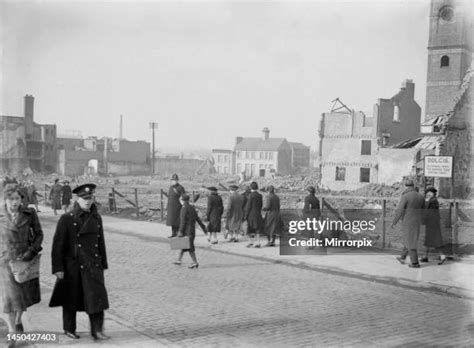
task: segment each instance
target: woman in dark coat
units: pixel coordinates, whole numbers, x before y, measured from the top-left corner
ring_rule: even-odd
[[[243,209],[245,197],[237,192],[238,186],[234,185],[228,186],[232,192],[229,198],[227,206],[226,221],[226,227],[230,232],[231,236],[230,241],[233,242],[238,242],[238,238],[239,232],[241,228],[243,217],[244,211]]]
[[[197,221],[204,233],[206,233],[206,228],[205,226],[199,217],[195,209],[189,202],[189,195],[183,194],[180,199],[182,206],[180,214],[180,224],[179,228],[178,237],[182,237],[186,236],[189,237],[190,243],[190,248],[181,250],[177,261],[173,262],[180,266],[184,252],[189,252],[190,256],[193,260],[193,264],[189,268],[193,269],[199,266],[195,253],[194,241],[195,237],[195,225]]]
[[[59,179],[55,179],[54,185],[52,186],[49,197],[51,201],[52,209],[54,210],[54,214],[57,215],[57,210],[61,210],[61,199],[62,187],[59,183]]]
[[[69,184],[69,181],[66,180],[62,183],[64,184],[62,188],[62,205],[65,213],[67,213],[67,211],[71,203],[72,197],[72,192],[71,188]]]
[[[167,226],[171,226],[172,233],[169,238],[178,236],[177,235],[180,224],[180,210],[181,212],[180,196],[185,193],[184,187],[178,183],[179,179],[177,174],[173,174],[171,180],[172,184],[169,189],[167,207]]]
[[[102,220],[97,210],[93,194],[96,186],[92,184],[84,184],[72,190],[78,197],[71,212],[62,215],[57,224],[52,247],[52,273],[56,275],[57,279],[49,305],[50,307],[63,306],[63,328],[67,336],[73,338],[80,338],[76,333],[76,312],[84,311],[89,315],[91,330],[91,334],[95,340],[103,340],[109,337],[103,334],[104,310],[109,309],[108,295],[105,287],[104,272],[108,267]]]
[[[315,194],[316,190],[314,186],[310,186],[306,189],[309,193],[304,200],[304,205],[302,213],[302,217],[305,222],[308,218],[312,221],[314,219],[319,220],[321,217],[320,203]],[[307,232],[306,237],[311,238],[316,237],[317,231],[312,230]]]
[[[254,239],[256,236],[256,242],[255,247],[260,249],[260,234],[263,226],[262,209],[263,203],[263,199],[261,194],[257,192],[258,188],[258,184],[256,182],[252,182],[250,186],[251,192],[248,197],[248,199],[244,209],[244,218],[247,222],[248,226],[248,234],[250,239],[250,243],[246,246],[251,248],[254,244]]]
[[[221,220],[224,209],[223,204],[222,198],[218,195],[218,191],[216,187],[207,187],[210,192],[208,199],[207,206],[206,218],[208,222],[207,230],[210,232],[210,236],[211,244],[218,244],[217,236],[217,232],[221,232]]]
[[[279,197],[275,194],[274,190],[274,186],[271,185],[267,187],[268,196],[266,196],[265,203],[263,207],[263,211],[265,211],[264,226],[264,232],[267,237],[268,241],[267,246],[275,246],[275,241],[276,235],[280,235],[282,226],[282,222],[280,212],[280,201]]]
[[[425,244],[426,250],[425,256],[419,260],[422,262],[428,262],[428,257],[429,249],[433,248],[438,251],[440,258],[440,262],[437,264],[441,265],[446,262],[446,256],[443,254],[442,249],[443,243],[442,239],[440,218],[439,207],[439,203],[436,197],[437,191],[434,187],[431,187],[426,190],[425,197],[425,201],[424,222],[426,229],[424,246]]]
[[[18,185],[14,184],[6,184],[4,191],[4,196],[5,202],[0,213],[0,291],[3,307],[3,312],[8,314],[8,328],[10,333],[19,332],[23,332],[23,327],[21,319],[24,311],[29,307],[40,302],[40,290],[39,277],[22,283],[16,282],[10,268],[9,263],[12,260],[30,261],[42,250],[43,232],[37,215],[34,209],[28,208],[21,205],[21,197]]]

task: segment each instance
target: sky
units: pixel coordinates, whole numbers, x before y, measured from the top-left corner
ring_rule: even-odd
[[[378,98],[390,98],[398,92],[403,80],[410,78],[415,82],[415,98],[424,113],[425,103],[429,0],[327,1],[159,1],[94,1],[0,1],[1,67],[0,114],[23,116],[23,95],[30,94],[35,97],[35,122],[57,125],[59,135],[79,130],[83,136],[118,137],[120,118],[123,114],[123,135],[126,139],[151,141],[149,122],[157,122],[156,149],[232,148],[236,136],[261,136],[261,129],[268,126],[271,137],[282,137],[309,145],[314,149],[317,145],[320,115],[330,110],[332,100],[338,97],[351,108],[370,113]]]

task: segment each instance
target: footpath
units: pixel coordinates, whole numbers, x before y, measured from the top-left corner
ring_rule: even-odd
[[[223,232],[218,234],[219,243],[211,245],[202,231],[198,227],[195,242],[196,248],[212,249],[213,251],[306,268],[325,273],[377,282],[419,291],[440,294],[474,300],[474,256],[466,255],[448,261],[442,265],[438,265],[438,260],[433,256],[428,263],[422,263],[418,270],[399,263],[395,258],[399,253],[393,250],[354,254],[350,253],[341,254],[329,252],[323,255],[280,255],[280,247],[265,247],[266,240],[261,240],[262,248],[247,248],[247,238],[243,238],[237,243],[225,241]],[[95,343],[88,333],[88,317],[81,312],[78,316],[78,330],[84,337],[79,340],[73,340],[59,334],[59,344],[37,344],[38,347],[52,346],[57,347],[74,345],[80,347],[103,347],[130,346],[137,347],[170,346],[169,342],[160,342],[137,331],[119,318],[106,314],[106,326],[108,332],[120,332],[120,337],[114,334],[113,340]],[[118,233],[151,239],[161,242],[168,243],[171,228],[161,223],[131,220],[104,215],[103,220],[106,239],[108,233]],[[61,311],[52,311],[44,301],[30,309],[24,316],[25,327],[44,332],[58,332],[58,326],[61,322]],[[55,219],[49,207],[41,207],[40,218]],[[51,284],[42,284],[43,291],[42,298],[50,298]],[[6,329],[0,319],[0,332],[3,336]]]
[[[428,263],[421,263],[421,268],[417,269],[408,267],[408,262],[404,266],[394,258],[400,254],[395,250],[373,251],[365,253],[342,253],[331,252],[329,248],[327,254],[289,255],[281,255],[277,239],[277,247],[265,247],[266,239],[261,239],[261,248],[247,248],[248,241],[246,237],[235,243],[224,240],[224,232],[218,233],[219,244],[211,245],[202,231],[197,226],[196,231],[195,247],[200,248],[210,248],[215,251],[279,263],[289,264],[294,266],[308,268],[321,272],[385,283],[398,286],[470,299],[474,299],[474,255],[465,255],[454,260],[448,260],[442,265],[438,265],[437,255],[432,254]],[[171,233],[171,228],[161,223],[154,223],[146,221],[137,221],[107,216],[103,216],[105,230],[156,239],[163,242],[170,242],[168,237]]]

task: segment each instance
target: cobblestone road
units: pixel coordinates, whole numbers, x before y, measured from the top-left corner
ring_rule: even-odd
[[[186,265],[178,266],[171,264],[177,255],[167,244],[151,238],[140,238],[108,230],[105,234],[110,268],[105,274],[111,305],[109,312],[120,318],[141,333],[157,339],[157,343],[181,346],[336,346],[346,345],[397,346],[471,346],[474,341],[474,322],[472,318],[472,302],[456,298],[322,273],[316,271],[215,252],[210,248],[196,250],[200,266],[198,270],[189,270]],[[50,249],[54,228],[52,219],[42,220],[45,236],[42,280],[51,286],[54,280],[50,273]],[[184,261],[190,262],[189,256],[185,255]]]

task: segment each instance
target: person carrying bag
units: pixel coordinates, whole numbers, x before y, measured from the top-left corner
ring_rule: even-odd
[[[22,333],[24,329],[21,319],[24,311],[29,307],[40,302],[39,265],[41,246],[43,239],[43,232],[35,209],[24,207],[21,203],[22,199],[20,190],[17,184],[7,183],[4,186],[4,205],[0,212],[0,239],[1,243],[0,256],[0,294],[3,306],[3,312],[8,314],[7,324],[10,333]]]

